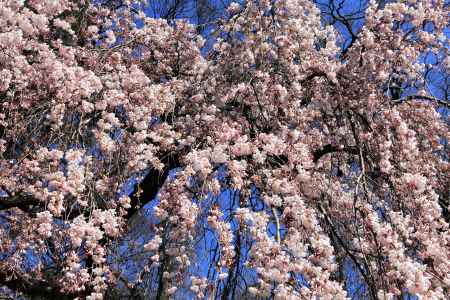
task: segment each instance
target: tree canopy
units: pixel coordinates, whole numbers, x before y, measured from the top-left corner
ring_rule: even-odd
[[[0,0],[0,285],[10,297],[37,299],[310,299],[448,299],[450,292],[449,109],[449,2],[440,0],[364,1],[325,0],[183,1],[79,0]]]

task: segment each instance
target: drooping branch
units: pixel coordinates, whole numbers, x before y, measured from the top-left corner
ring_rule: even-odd
[[[140,206],[144,205],[153,199],[154,199],[158,191],[168,176],[170,171],[180,165],[178,154],[169,153],[163,156],[161,162],[166,166],[160,171],[152,168],[142,181],[136,185],[130,197],[131,199],[131,207],[128,212],[128,216],[133,215],[138,210]],[[24,211],[29,211],[30,206],[40,205],[40,201],[32,196],[20,193],[15,194],[7,193],[6,197],[0,197],[0,211],[14,208],[18,208]],[[71,217],[77,215],[75,212]]]
[[[318,208],[331,231],[332,236],[333,235],[349,257],[353,262],[361,275],[364,279],[365,283],[368,285],[371,299],[377,299],[376,295],[377,295],[375,290],[371,282],[373,282],[372,278],[369,278],[370,274],[371,273],[367,274],[364,269],[360,265],[356,256],[352,254],[344,241],[338,233],[338,232],[321,203],[319,203]]]

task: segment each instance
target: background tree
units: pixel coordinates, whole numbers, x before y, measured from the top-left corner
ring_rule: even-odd
[[[448,119],[448,2],[411,0],[397,3],[341,1],[265,0],[234,3],[215,1],[26,1],[6,0],[0,2],[0,236],[0,281],[10,296],[37,299],[127,299],[305,299],[402,299],[409,297],[446,300],[450,287]]]

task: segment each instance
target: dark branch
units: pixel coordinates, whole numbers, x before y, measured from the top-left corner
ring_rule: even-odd
[[[7,287],[12,291],[21,293],[33,299],[45,299],[66,300],[73,299],[86,293],[86,291],[82,291],[78,294],[69,294],[61,292],[59,288],[52,286],[48,281],[28,278],[12,277],[2,273],[0,273],[0,283]]]
[[[336,84],[331,80],[330,80],[325,72],[318,70],[317,70],[307,76],[303,79],[301,81],[302,85],[303,84],[310,81],[314,79],[314,78],[321,77],[325,78],[329,83],[329,84],[333,86]]]
[[[155,198],[159,190],[165,181],[168,176],[170,171],[175,168],[180,166],[180,158],[179,153],[169,153],[160,160],[164,165],[164,169],[160,171],[155,169],[151,169],[142,181],[135,185],[133,192],[130,196],[131,200],[131,207],[128,211],[128,218],[132,216],[141,207]]]
[[[16,207],[21,209],[22,210],[27,211],[29,206],[38,204],[40,201],[32,196],[20,194],[15,194],[17,195],[9,195],[5,197],[0,197],[0,211],[5,210]]]
[[[316,163],[325,155],[330,153],[339,152],[345,152],[351,154],[358,155],[359,153],[358,148],[355,146],[340,147],[334,146],[330,144],[326,144],[323,148],[315,150],[313,153],[313,162]]]
[[[396,100],[392,100],[393,103],[396,104],[400,104],[408,101],[415,100],[425,100],[434,102],[437,104],[445,106],[448,108],[450,108],[450,102],[448,101],[442,100],[431,96],[427,96],[423,95],[424,96],[418,95],[411,95]]]

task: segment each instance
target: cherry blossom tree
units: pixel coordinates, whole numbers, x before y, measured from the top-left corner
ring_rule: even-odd
[[[404,299],[409,296],[427,299],[447,299],[450,292],[449,170],[448,143],[449,2],[437,0],[411,0],[362,3],[358,10],[345,11],[343,1],[267,0],[232,2],[211,27],[212,46],[205,49],[199,26],[176,18],[183,7],[180,0],[168,19],[147,16],[147,1],[0,0],[0,283],[17,295],[39,299],[125,299],[113,287],[127,286],[130,299]],[[143,258],[134,281],[123,275],[119,261],[135,254]],[[128,239],[136,226],[152,236],[141,245]],[[141,223],[144,205],[151,211],[153,221]],[[120,246],[125,240],[129,244],[124,254]],[[336,23],[348,33],[335,29]]]

